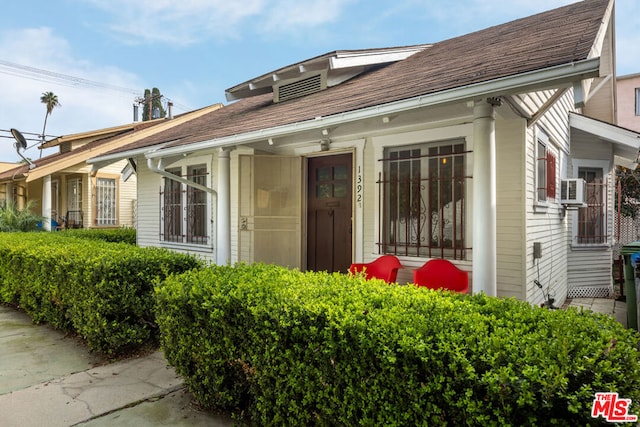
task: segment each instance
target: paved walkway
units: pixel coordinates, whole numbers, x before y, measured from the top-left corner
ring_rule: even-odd
[[[565,303],[565,307],[574,307],[574,308],[590,310],[597,313],[601,313],[613,316],[617,321],[621,323],[626,327],[627,325],[627,307],[625,302],[612,298],[576,298],[569,300]]]
[[[83,343],[45,325],[34,325],[25,313],[0,304],[0,426],[8,427],[127,426],[201,426],[224,427],[234,425],[227,416],[199,410],[180,378],[166,362],[161,352],[111,363],[89,352]],[[586,309],[612,315],[626,326],[626,303],[610,299],[580,298],[567,301],[566,306]]]
[[[166,362],[161,352],[156,352],[146,356],[110,363],[90,353],[81,341],[68,337],[45,325],[34,325],[26,314],[0,304],[0,427],[114,426],[203,426],[224,427],[232,425],[232,421],[225,416],[199,410],[184,387],[182,380]]]

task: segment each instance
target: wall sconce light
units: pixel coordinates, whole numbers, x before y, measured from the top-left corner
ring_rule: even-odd
[[[273,138],[268,138],[268,143],[270,146],[274,145],[274,143]]]
[[[329,130],[325,128],[324,130],[323,128],[321,132],[323,136],[328,136],[329,134]]]

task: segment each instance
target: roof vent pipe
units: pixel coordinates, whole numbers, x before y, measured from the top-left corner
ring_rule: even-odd
[[[172,114],[173,103],[172,101],[168,101],[168,119],[173,119],[173,112]]]

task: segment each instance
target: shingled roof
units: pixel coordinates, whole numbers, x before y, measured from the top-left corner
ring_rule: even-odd
[[[221,109],[164,132],[122,148],[117,151],[126,151],[171,141],[170,146],[178,146],[298,123],[409,99],[440,92],[590,59],[597,55],[592,52],[612,0],[587,0],[437,43],[403,60],[358,76],[341,84],[313,94],[275,104],[271,93],[240,100]]]
[[[155,125],[161,123],[160,121],[150,122],[135,123],[124,126],[111,128],[102,129],[91,132],[69,135],[56,138],[42,145],[43,148],[48,148],[58,146],[61,142],[81,140],[93,134],[98,136],[104,134],[109,136],[93,140],[71,151],[63,152],[57,152],[31,162],[37,167],[42,167],[78,154],[85,152],[89,152],[103,144],[126,135]],[[29,165],[25,163],[21,163],[15,167],[0,173],[0,181],[24,177],[30,170]]]

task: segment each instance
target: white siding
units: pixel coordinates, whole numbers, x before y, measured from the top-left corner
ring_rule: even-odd
[[[524,273],[525,253],[523,242],[525,233],[523,208],[524,204],[524,181],[523,177],[525,125],[525,121],[520,119],[505,120],[498,118],[496,122],[497,208],[497,240],[496,244],[497,256],[497,295],[503,297],[514,297],[520,300],[524,299]]]
[[[570,224],[560,204],[559,182],[565,176],[570,142],[569,138],[568,113],[572,108],[572,91],[567,91],[556,103],[543,114],[537,122],[527,130],[525,188],[526,226],[524,243],[526,255],[523,264],[526,272],[525,281],[526,293],[525,300],[537,305],[544,301],[543,292],[533,283],[537,278],[543,286],[545,292],[549,291],[555,295],[555,305],[560,306],[567,296],[568,277],[567,279],[568,259],[567,250]],[[549,148],[557,155],[556,174],[556,199],[547,201],[546,206],[537,205],[535,195],[536,148],[537,140],[536,134],[538,127],[549,135]],[[540,108],[552,93],[543,92],[532,95],[530,101],[536,108]],[[533,254],[534,242],[540,242],[542,249],[541,259],[534,259]]]
[[[137,238],[139,246],[160,246],[159,238],[160,224],[160,209],[159,194],[162,183],[161,177],[148,169],[146,163],[146,159],[138,157],[137,166],[138,219]]]
[[[603,245],[588,247],[575,245],[573,221],[577,221],[577,211],[569,212],[567,216],[572,225],[569,229],[570,236],[569,255],[569,287],[576,296],[597,296],[612,290],[612,268],[613,214],[615,182],[613,170],[613,148],[611,144],[587,135],[576,133],[572,142],[572,160],[569,164],[569,177],[577,177],[577,171],[574,167],[574,161],[588,166],[590,161],[594,161],[594,165],[601,165],[607,167],[604,171],[607,187],[607,230],[608,242]]]

